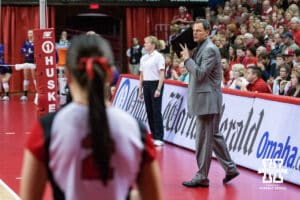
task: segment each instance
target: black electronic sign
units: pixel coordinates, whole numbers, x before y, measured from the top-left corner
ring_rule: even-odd
[[[94,3],[96,3],[102,5],[110,5],[129,6],[170,6],[185,5],[204,4],[208,3],[208,0],[46,0],[47,5],[88,5]],[[37,5],[39,4],[39,0],[2,0],[2,5]]]

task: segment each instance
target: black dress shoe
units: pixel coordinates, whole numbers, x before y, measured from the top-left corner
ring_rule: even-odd
[[[227,174],[223,180],[223,184],[225,184],[229,182],[231,180],[239,175],[239,172],[236,172],[232,174]]]
[[[209,187],[209,181],[207,180],[194,180],[194,179],[190,181],[186,181],[182,182],[182,186],[183,185],[187,187]]]

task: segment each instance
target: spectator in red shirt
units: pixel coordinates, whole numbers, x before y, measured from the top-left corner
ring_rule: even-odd
[[[278,20],[277,13],[278,12],[273,12],[272,14],[271,21],[272,19],[271,23],[272,21],[272,26],[275,30],[276,29],[279,27],[280,23]]]
[[[227,58],[222,58],[221,61],[223,76],[223,84],[226,85],[227,85],[227,83],[230,79],[230,73],[231,69],[229,67],[229,63]]]
[[[290,26],[293,37],[294,40],[297,45],[300,46],[300,19],[297,17],[293,17],[290,22]]]
[[[260,68],[256,66],[250,66],[252,67],[248,67],[246,74],[246,78],[249,83],[246,87],[241,86],[241,90],[254,92],[265,93],[272,93],[272,92],[269,86],[265,81],[261,78],[262,72]]]
[[[172,24],[176,24],[180,25],[181,29],[183,30],[187,28],[193,21],[193,19],[191,15],[187,12],[187,8],[183,6],[180,6],[179,9],[179,14],[175,16],[174,17],[171,23]]]
[[[246,56],[248,59],[245,67],[248,68],[250,66],[256,66],[258,61],[258,58],[256,56],[256,48],[254,47],[249,47],[246,51]]]
[[[256,51],[257,50],[253,47],[249,47],[251,48],[246,49],[242,46],[237,46],[236,49],[237,59],[237,63],[243,64],[247,69],[249,67],[247,66],[252,66],[257,64]]]
[[[273,9],[272,11],[272,7],[269,0],[264,0],[266,1],[263,1],[262,7],[261,18],[264,20],[271,15],[272,15]]]

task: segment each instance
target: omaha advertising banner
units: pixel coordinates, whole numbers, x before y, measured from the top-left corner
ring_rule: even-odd
[[[262,94],[249,93],[236,91],[224,90],[223,99],[223,114],[220,126],[220,130],[223,134],[231,155],[235,162],[239,165],[253,170],[257,172],[262,168],[263,159],[283,159],[282,168],[288,172],[282,175],[284,180],[300,185],[300,157],[299,153],[300,143],[300,124],[296,116],[300,116],[300,111],[299,100],[293,98],[273,96],[272,95],[266,96]],[[164,140],[182,147],[194,150],[195,126],[195,118],[187,113],[187,86],[183,84],[170,81],[166,81],[163,94],[162,109],[164,124]],[[113,101],[113,105],[131,113],[134,117],[143,121],[147,124],[147,118],[144,105],[144,101],[138,97],[139,81],[135,76],[125,75],[120,78]]]

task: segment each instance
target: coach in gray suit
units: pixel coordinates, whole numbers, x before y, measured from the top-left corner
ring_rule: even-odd
[[[205,20],[199,20],[194,23],[193,28],[193,39],[198,45],[192,56],[190,57],[188,49],[186,46],[181,45],[182,50],[181,57],[190,74],[190,79],[188,89],[188,112],[197,117],[196,124],[196,157],[199,170],[191,181],[185,181],[181,184],[188,187],[208,187],[209,185],[208,175],[211,162],[212,152],[213,151],[224,169],[226,173],[223,183],[226,183],[235,177],[239,174],[235,164],[230,157],[223,135],[219,131],[219,126],[221,117],[222,97],[221,88],[222,74],[221,59],[219,50],[208,37],[210,33],[210,24]]]

